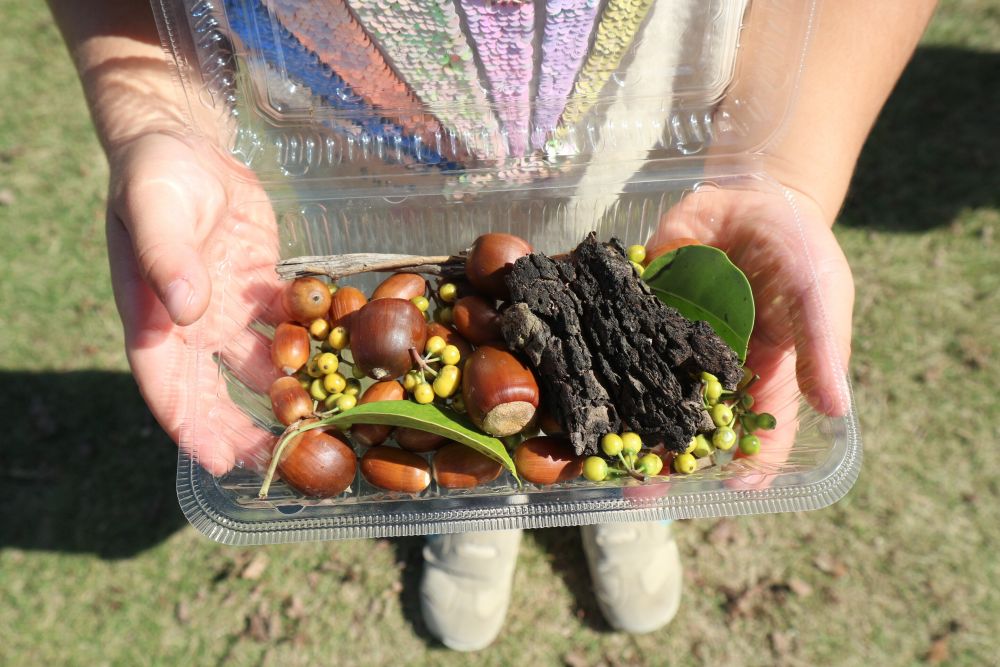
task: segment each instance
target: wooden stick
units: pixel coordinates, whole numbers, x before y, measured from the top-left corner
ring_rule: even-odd
[[[352,253],[339,255],[321,256],[302,256],[280,261],[276,265],[276,271],[281,279],[289,280],[305,276],[324,275],[335,280],[345,276],[368,272],[393,272],[416,273],[443,276],[450,276],[463,273],[465,264],[465,254],[445,256],[430,256],[372,253]]]

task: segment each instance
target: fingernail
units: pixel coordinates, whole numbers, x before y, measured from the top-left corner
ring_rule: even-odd
[[[167,286],[164,297],[164,304],[169,315],[175,324],[179,322],[193,300],[194,294],[193,290],[189,282],[186,279],[180,278],[174,280]]]

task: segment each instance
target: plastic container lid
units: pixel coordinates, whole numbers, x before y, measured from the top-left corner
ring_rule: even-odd
[[[259,445],[280,433],[249,358],[265,353],[273,327],[265,297],[276,281],[272,263],[279,258],[352,252],[450,253],[466,247],[483,232],[504,231],[524,237],[542,252],[562,252],[578,244],[589,231],[629,243],[645,243],[667,212],[712,190],[737,190],[783,202],[791,225],[799,216],[793,199],[765,173],[757,156],[781,131],[811,31],[813,4],[786,0],[556,0],[529,2],[466,0],[157,0],[154,5],[165,48],[175,69],[193,135],[229,154],[219,175],[232,185],[231,208],[212,235],[212,268],[216,287],[208,317],[191,328],[177,393],[185,415],[177,482],[182,509],[194,525],[220,543],[245,544],[746,514],[820,508],[846,494],[860,471],[861,446],[847,378],[839,388],[849,412],[836,418],[813,411],[798,392],[814,379],[795,376],[794,363],[778,360],[770,386],[784,398],[772,408],[793,444],[786,459],[748,458],[647,484],[594,484],[581,480],[549,487],[519,486],[506,474],[487,486],[462,492],[431,486],[420,494],[389,493],[371,486],[359,475],[348,491],[333,500],[306,500],[279,481],[266,501],[255,497],[267,454]],[[215,477],[200,465],[199,449],[211,439],[241,453],[232,471]],[[368,290],[381,278],[369,275],[350,283]],[[788,251],[809,261],[805,245]],[[730,91],[756,91],[744,99]]]

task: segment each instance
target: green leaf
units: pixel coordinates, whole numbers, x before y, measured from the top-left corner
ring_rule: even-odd
[[[674,308],[690,320],[707,322],[715,331],[737,354],[741,362],[745,361],[749,339],[754,325],[755,309],[752,293],[748,280],[741,270],[733,264],[722,250],[706,245],[691,245],[679,248],[656,259],[644,270],[642,278],[661,301]]]
[[[322,423],[345,428],[356,423],[388,425],[417,429],[439,435],[472,448],[500,463],[519,481],[515,466],[502,442],[498,439],[481,432],[467,419],[450,410],[443,409],[433,404],[422,405],[408,400],[380,401],[358,405],[344,412],[322,419]]]

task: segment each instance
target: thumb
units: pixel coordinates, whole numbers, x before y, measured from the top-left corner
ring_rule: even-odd
[[[130,238],[139,273],[164,306],[171,320],[177,325],[186,326],[198,320],[206,310],[211,296],[211,281],[202,256],[197,246],[196,229],[199,211],[193,200],[194,194],[169,177],[157,176],[134,180],[123,189],[117,213]]]

